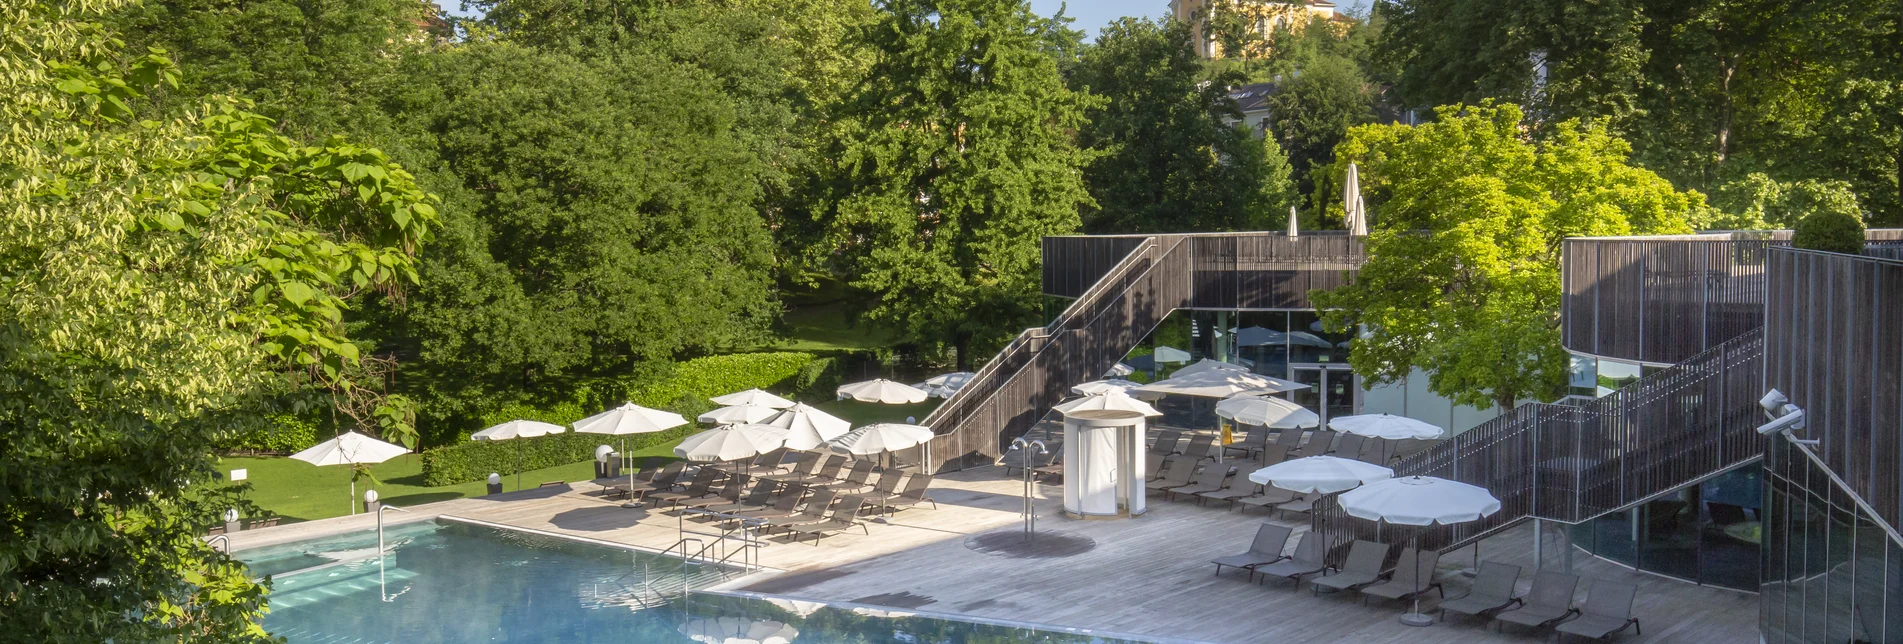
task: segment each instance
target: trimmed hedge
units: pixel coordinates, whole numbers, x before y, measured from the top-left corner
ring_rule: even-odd
[[[682,414],[690,420],[714,407],[710,397],[752,388],[806,391],[812,383],[826,384],[825,396],[830,398],[838,380],[836,360],[798,351],[723,355],[698,358],[678,363],[663,378],[626,378],[598,381],[583,387],[590,402],[567,402],[544,407],[518,404],[502,407],[482,416],[483,427],[517,419],[534,420],[567,426],[593,413],[588,411],[628,402]],[[490,472],[511,472],[515,467],[518,446],[510,443],[521,442],[523,469],[537,469],[592,459],[594,446],[605,444],[620,446],[620,437],[569,433],[545,437],[492,442],[465,441],[422,451],[424,485],[435,486],[482,480]],[[628,436],[628,449],[634,450],[685,437],[697,429],[689,425],[668,432]]]
[[[1794,227],[1792,245],[1798,248],[1857,255],[1862,253],[1865,247],[1866,231],[1865,226],[1857,214],[1838,210],[1820,210],[1811,213],[1799,220]]]
[[[593,459],[596,446],[606,444],[620,449],[625,437],[628,450],[632,451],[680,439],[692,433],[697,428],[685,426],[670,431],[626,436],[612,436],[595,434],[567,433],[539,437],[501,441],[472,441],[423,451],[423,485],[433,487],[483,480],[490,473],[512,473],[517,469],[518,453],[523,471],[569,464]]]
[[[270,454],[290,454],[307,448],[318,443],[318,426],[309,420],[287,415],[274,415],[267,417],[267,423],[220,443],[218,448],[225,451]]]

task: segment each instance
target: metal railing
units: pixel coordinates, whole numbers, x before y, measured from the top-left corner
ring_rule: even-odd
[[[1097,376],[1108,369],[1158,323],[1187,300],[1187,241],[1181,236],[1147,237],[1045,327],[1026,329],[971,378],[968,383],[922,422],[938,435],[930,446],[931,453],[961,458],[975,454],[987,462],[1000,456],[1004,444],[1034,426],[1062,397],[1069,386]],[[938,463],[926,463],[927,472],[937,468]]]
[[[1399,461],[1393,467],[1396,476],[1434,476],[1485,487],[1503,502],[1501,511],[1481,521],[1423,529],[1419,546],[1444,552],[1469,545],[1532,518],[1575,524],[1629,508],[1663,493],[1761,458],[1763,438],[1756,433],[1764,345],[1762,329],[1751,331],[1600,398],[1577,404],[1529,403]],[[1343,556],[1354,539],[1372,539],[1379,529],[1371,522],[1348,517],[1331,496],[1315,503],[1310,526],[1328,541],[1331,558]]]

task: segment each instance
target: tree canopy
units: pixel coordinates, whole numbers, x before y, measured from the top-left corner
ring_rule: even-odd
[[[1125,18],[1105,28],[1094,46],[1087,48],[1069,77],[1072,88],[1105,99],[1089,110],[1077,141],[1098,154],[1084,174],[1096,207],[1084,216],[1085,229],[1095,232],[1174,232],[1260,229],[1289,204],[1284,185],[1288,177],[1287,161],[1253,139],[1253,134],[1237,124],[1243,117],[1227,89],[1244,81],[1240,72],[1226,72],[1206,81],[1201,63],[1192,46],[1193,33],[1186,23]]]
[[[881,20],[861,33],[861,43],[877,56],[866,79],[832,114],[837,138],[825,154],[827,185],[812,213],[823,226],[823,240],[808,251],[831,261],[866,298],[865,316],[915,342],[954,348],[961,368],[1015,330],[1032,324],[1038,318],[1040,237],[1076,231],[1081,207],[1091,202],[1080,173],[1089,156],[1071,140],[1092,100],[1067,88],[1051,53],[1067,39],[1017,1],[1005,0],[891,0],[880,4]]]
[[[1508,8],[1482,0],[1401,0],[1376,6],[1390,26],[1381,47],[1388,62],[1400,69],[1399,89],[1410,104],[1440,104],[1491,98],[1527,104],[1541,126],[1574,118],[1595,119],[1632,143],[1636,162],[1687,188],[1723,195],[1727,185],[1760,173],[1775,181],[1845,180],[1878,222],[1903,223],[1903,188],[1899,183],[1903,130],[1903,5],[1879,0],[1834,0],[1799,3],[1756,1],[1627,2],[1586,5],[1560,0],[1525,3]]]
[[[210,446],[270,410],[273,397],[297,377],[347,391],[358,352],[341,320],[355,298],[369,292],[395,293],[416,278],[412,258],[436,228],[436,200],[380,152],[338,139],[310,146],[285,138],[240,100],[210,98],[164,109],[153,106],[149,93],[178,79],[164,50],[130,51],[97,21],[113,2],[74,7],[32,2],[8,4],[0,18],[0,114],[11,126],[0,148],[0,166],[10,178],[0,189],[0,287],[8,301],[0,320],[0,457],[8,466],[1,479],[0,630],[26,642],[265,641],[256,621],[265,595],[241,567],[194,536],[227,508],[244,505],[228,488],[217,487]]]
[[[1710,214],[1701,194],[1679,191],[1654,173],[1627,164],[1628,146],[1604,130],[1571,122],[1559,123],[1551,139],[1533,140],[1525,134],[1522,111],[1514,106],[1486,104],[1439,108],[1436,122],[1418,126],[1368,125],[1351,129],[1338,151],[1334,173],[1350,162],[1361,164],[1365,200],[1377,214],[1367,244],[1368,258],[1350,287],[1312,294],[1326,324],[1337,330],[1364,324],[1368,335],[1356,340],[1350,361],[1358,375],[1373,383],[1394,382],[1417,368],[1428,371],[1431,390],[1464,405],[1511,407],[1524,398],[1552,398],[1563,389],[1568,371],[1567,355],[1559,343],[1559,251],[1564,237],[1685,233]]]

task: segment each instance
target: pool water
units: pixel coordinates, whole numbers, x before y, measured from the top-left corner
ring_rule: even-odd
[[[1084,643],[1128,641],[1061,629],[1042,629],[801,601],[683,591],[680,559],[594,543],[440,519],[390,527],[384,532],[390,551],[378,558],[374,531],[242,551],[237,554],[256,574],[272,576],[271,608],[263,626],[294,644],[545,642],[701,642],[709,644],[769,643],[902,642],[909,644],[996,642]],[[690,588],[705,588],[740,573],[735,568],[689,566],[684,577]]]

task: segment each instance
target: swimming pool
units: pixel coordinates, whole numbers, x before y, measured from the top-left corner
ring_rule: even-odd
[[[681,593],[680,559],[583,541],[446,520],[391,526],[384,533],[391,550],[379,558],[373,531],[241,551],[236,555],[258,575],[272,575],[271,610],[263,624],[293,644],[317,643],[626,642],[782,643],[885,642],[931,644],[973,641],[1058,643],[1137,642],[1077,630],[965,620],[952,616],[731,594]],[[740,572],[732,568],[691,566],[685,578],[690,588],[706,588]]]

